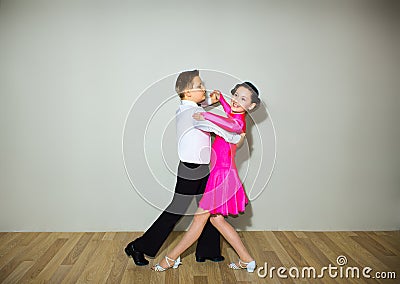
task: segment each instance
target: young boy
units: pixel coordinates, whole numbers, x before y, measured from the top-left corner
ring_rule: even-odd
[[[193,113],[204,111],[204,109],[197,104],[204,102],[206,91],[202,81],[197,70],[183,72],[178,76],[175,87],[176,91],[181,99],[181,104],[177,112],[176,119],[179,163],[175,193],[173,199],[169,205],[145,233],[140,237],[129,243],[125,249],[126,254],[132,257],[136,265],[146,265],[150,262],[144,258],[144,254],[154,257],[177,223],[185,213],[191,202],[194,196],[200,197],[203,193],[208,179],[211,148],[210,146],[211,142],[210,135],[207,131],[216,133],[230,143],[238,143],[241,137],[240,135],[228,132],[207,121],[202,122],[201,129],[198,126],[194,127],[197,123],[192,117]],[[221,255],[220,244],[220,234],[209,221],[208,221],[198,241],[196,251],[196,262],[203,262],[207,259],[216,262],[223,261],[224,257]],[[211,97],[212,103],[218,102],[215,97]]]

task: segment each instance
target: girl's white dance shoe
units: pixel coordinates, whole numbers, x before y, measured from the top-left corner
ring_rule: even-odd
[[[157,272],[161,272],[166,270],[172,267],[173,269],[177,269],[182,262],[180,256],[175,260],[170,258],[167,256],[165,256],[165,259],[168,265],[167,269],[159,265],[159,263],[152,267],[153,270]],[[170,261],[173,262],[173,265],[171,265]]]
[[[232,262],[233,263],[229,264],[229,268],[237,270],[242,269],[247,269],[247,271],[251,273],[254,272],[256,266],[256,262],[254,260],[250,262],[244,262],[239,259],[239,267],[236,263]]]

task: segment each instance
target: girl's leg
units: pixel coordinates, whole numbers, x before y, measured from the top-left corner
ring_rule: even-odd
[[[213,216],[210,218],[210,222],[214,225],[223,236],[230,244],[235,250],[239,257],[243,262],[251,262],[253,259],[245,247],[239,235],[236,231],[225,219],[222,215],[216,215],[218,216]]]
[[[190,226],[188,231],[184,235],[180,242],[172,250],[168,252],[168,257],[175,260],[199,238],[207,221],[210,216],[209,212],[199,208],[196,213]],[[166,262],[164,257],[160,262],[159,265],[167,269],[168,265]]]

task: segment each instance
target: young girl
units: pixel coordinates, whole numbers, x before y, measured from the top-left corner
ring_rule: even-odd
[[[204,194],[199,203],[199,208],[196,213],[190,227],[181,240],[160,263],[155,265],[152,269],[156,271],[163,271],[171,267],[176,268],[181,264],[179,255],[192,245],[199,237],[209,217],[211,222],[220,232],[223,236],[232,246],[240,257],[238,263],[232,263],[228,266],[233,269],[247,269],[248,272],[253,272],[256,266],[255,260],[250,255],[244,245],[235,229],[225,220],[225,216],[238,214],[244,212],[248,199],[245,193],[234,161],[237,145],[228,143],[220,137],[216,135],[212,148],[210,167],[211,167],[210,174]],[[255,108],[260,102],[258,91],[252,83],[248,82],[244,82],[235,86],[231,91],[232,95],[231,106],[226,102],[223,96],[219,92],[219,99],[228,117],[224,117],[207,112],[195,113],[192,117],[197,120],[208,120],[221,127],[229,131],[239,133],[245,133],[246,129],[246,124],[245,120],[246,112]]]

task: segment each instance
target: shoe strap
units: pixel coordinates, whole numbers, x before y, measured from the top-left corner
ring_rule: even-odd
[[[161,266],[158,264],[157,263],[154,267],[154,271],[161,272],[167,270]]]
[[[171,258],[170,258],[167,256],[165,256],[165,259],[168,265],[168,267],[169,267],[173,266],[168,262],[171,261],[174,263],[175,263],[175,260]]]
[[[248,264],[250,263],[248,262],[244,262],[240,260],[242,259],[239,259],[239,263],[238,263],[240,267],[240,268],[245,269],[246,269]],[[243,263],[245,266],[242,266]]]

